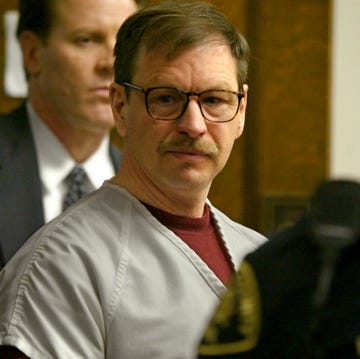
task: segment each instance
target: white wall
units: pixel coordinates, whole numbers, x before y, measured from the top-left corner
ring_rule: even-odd
[[[360,181],[360,0],[333,0],[333,25],[332,72],[331,105],[330,109],[331,117],[330,158],[330,178],[345,178]]]

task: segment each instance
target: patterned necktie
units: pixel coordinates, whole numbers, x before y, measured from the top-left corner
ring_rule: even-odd
[[[63,202],[63,210],[64,210],[77,201],[84,195],[87,193],[85,185],[86,173],[81,166],[75,166],[68,176],[66,177],[65,181],[68,187],[68,191],[65,195]]]

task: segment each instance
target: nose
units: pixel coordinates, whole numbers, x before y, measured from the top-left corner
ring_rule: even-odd
[[[200,136],[207,132],[207,126],[206,121],[202,114],[196,97],[190,98],[188,105],[185,111],[181,117],[177,121],[177,127],[179,132],[184,133],[193,138]]]
[[[109,43],[104,43],[100,51],[100,48],[99,51],[99,55],[97,63],[97,68],[99,72],[106,74],[112,74],[113,72],[113,50],[114,42],[107,42]]]

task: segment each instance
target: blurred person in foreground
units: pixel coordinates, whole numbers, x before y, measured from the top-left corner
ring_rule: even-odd
[[[2,348],[16,352],[15,358],[24,358],[17,350],[32,358],[167,358],[192,358],[210,316],[225,291],[228,281],[246,254],[254,250],[266,240],[262,235],[231,220],[212,205],[207,198],[213,179],[224,168],[235,141],[243,132],[247,95],[246,81],[248,49],[246,41],[215,7],[205,2],[171,1],[141,10],[126,20],[118,32],[115,48],[115,81],[109,91],[117,130],[124,139],[123,160],[118,174],[99,189],[86,197],[34,235],[0,273],[0,343],[17,349]]]
[[[109,98],[109,87],[113,79],[113,49],[117,30],[125,19],[137,9],[136,2],[132,0],[19,0],[19,19],[17,32],[28,82],[28,99],[11,113],[0,115],[0,254],[0,268],[6,263],[27,238],[45,223],[61,213],[64,208],[86,193],[99,187],[107,179],[114,175],[119,166],[121,157],[120,151],[109,142],[109,131],[114,125]],[[75,179],[75,188],[69,189],[69,179]]]
[[[217,358],[228,359],[242,358],[257,359],[354,359],[360,357],[360,189],[360,183],[342,180],[328,181],[321,185],[313,196],[310,209],[293,225],[277,233],[265,244],[245,258],[238,273],[233,279],[200,344],[198,358],[205,359]]]

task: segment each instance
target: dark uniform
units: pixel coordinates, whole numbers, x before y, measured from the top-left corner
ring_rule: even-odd
[[[309,230],[312,218],[307,214],[293,226],[277,234],[255,252],[248,255],[231,285],[207,330],[199,349],[199,358],[270,358],[274,359],[321,358],[347,359],[360,358],[360,237],[349,243],[340,251],[336,261],[324,267],[321,247],[310,238]]]

